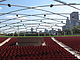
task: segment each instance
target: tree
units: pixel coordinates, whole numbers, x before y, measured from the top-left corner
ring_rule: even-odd
[[[73,33],[76,34],[80,34],[80,26],[74,26],[72,29]]]
[[[69,29],[65,29],[64,31],[64,35],[70,35],[71,34],[71,30]]]

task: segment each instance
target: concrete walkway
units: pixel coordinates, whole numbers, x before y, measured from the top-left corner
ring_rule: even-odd
[[[1,43],[0,42],[0,46],[1,46],[8,42],[11,38],[9,38],[7,39]]]
[[[80,52],[74,50],[68,46],[64,44],[61,42],[60,42],[53,37],[51,37],[52,40],[62,47],[73,55],[79,59],[80,59]]]

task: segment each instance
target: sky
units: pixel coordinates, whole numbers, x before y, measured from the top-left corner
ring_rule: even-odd
[[[27,28],[28,31],[30,31],[31,27],[35,28],[34,29],[35,32],[36,28],[37,27],[40,28],[44,28],[44,29],[37,29],[39,30],[37,31],[45,31],[43,30],[46,28],[46,29],[51,30],[51,28],[54,28],[55,30],[58,29],[63,29],[60,27],[54,26],[56,25],[61,26],[65,25],[60,22],[63,21],[65,24],[66,22],[66,21],[67,18],[57,15],[54,14],[48,15],[47,14],[45,18],[49,18],[54,19],[56,20],[43,19],[44,18],[40,18],[45,16],[43,15],[37,15],[40,16],[42,17],[29,16],[26,16],[22,18],[17,18],[22,16],[23,16],[25,15],[20,15],[17,17],[16,16],[15,14],[6,14],[4,15],[0,16],[0,22],[3,22],[4,23],[0,23],[0,27],[3,26],[7,25],[5,24],[10,25],[2,28],[0,28],[0,31],[3,31],[4,33],[4,29],[8,29],[8,30],[5,31],[5,33],[9,31],[9,30],[12,31],[10,30],[17,31],[18,29],[18,27],[16,26],[20,25],[25,24]],[[62,4],[53,0],[7,0],[3,2],[0,2],[0,4],[4,4],[19,5],[29,7],[41,6],[45,5],[58,4]],[[80,14],[80,11],[71,7],[67,6],[55,6],[51,7],[47,6],[49,7],[40,7],[36,9],[41,9],[56,13],[66,13],[79,12]],[[31,9],[27,9],[25,10],[20,11],[16,12],[14,12],[12,13],[21,14],[33,15],[36,14],[46,14],[50,12],[46,12],[39,10]],[[25,9],[22,7],[17,7],[13,6],[9,7],[6,5],[7,6],[3,5],[0,5],[0,14],[1,15],[1,13],[6,13],[20,9]],[[60,0],[67,3],[76,3],[80,4],[80,0]],[[19,28],[23,28],[25,29],[19,29],[22,31],[26,31],[25,27],[24,26],[20,26]],[[16,19],[8,21],[4,20],[1,20],[2,19],[13,19],[11,18],[16,18]],[[13,23],[20,22],[22,19],[23,22],[16,24],[10,24]],[[74,6],[80,9],[80,5],[76,5]],[[32,20],[36,20],[37,19],[41,19],[36,21],[30,21]],[[9,29],[8,28],[14,27],[12,26],[15,26],[15,28]],[[64,15],[66,16],[70,18],[70,15]],[[64,20],[57,20],[58,19],[66,19]],[[50,23],[52,24],[47,24],[44,22]],[[39,22],[42,20],[43,23]],[[34,25],[30,25],[30,24],[34,24]],[[39,24],[42,26],[38,26]],[[47,25],[49,27],[46,27]],[[5,22],[2,21],[7,21]],[[34,26],[36,27],[34,27],[32,26]]]

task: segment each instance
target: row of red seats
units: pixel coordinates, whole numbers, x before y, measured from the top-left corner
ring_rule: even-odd
[[[36,60],[36,58],[39,59],[39,60],[43,58],[45,60],[46,58],[49,58],[49,59],[60,59],[61,60],[61,59],[77,59],[72,55],[70,53],[63,49],[64,49],[59,47],[59,49],[57,49],[58,48],[58,46],[55,47],[54,45],[53,48],[49,46],[46,47],[45,45],[43,48],[42,46],[37,46],[33,48],[32,46],[29,46],[27,47],[25,46],[24,48],[23,46],[4,46],[4,47],[0,47],[1,49],[0,49],[0,58],[5,58],[5,59],[12,59],[13,57],[14,59],[23,59],[23,58],[26,59],[26,58],[29,59],[30,58],[30,60],[33,60],[34,59]],[[45,57],[47,57],[45,58]],[[57,47],[57,48],[56,47]],[[38,49],[39,48],[39,49]],[[41,57],[41,58],[40,58]],[[32,58],[32,59],[31,59]]]
[[[72,55],[64,49],[57,44],[49,37],[45,37],[43,38],[46,44],[46,46],[12,46],[10,45],[16,42],[17,39],[18,41],[18,38],[13,38],[7,43],[3,46],[0,47],[0,60],[69,60],[67,59],[71,60],[75,59],[74,60],[78,59]]]
[[[11,38],[9,42],[7,42],[2,46],[10,46],[15,45],[15,44],[17,40],[17,38],[15,37],[13,38]]]
[[[80,53],[80,36],[73,36],[69,37],[56,37],[54,38],[62,42],[75,50],[79,51]]]
[[[6,37],[0,37],[0,43],[6,40],[8,38]]]

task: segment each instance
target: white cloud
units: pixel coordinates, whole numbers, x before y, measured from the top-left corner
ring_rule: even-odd
[[[0,9],[3,9],[1,6]]]
[[[6,16],[6,18],[16,18],[16,16],[12,15],[8,15],[10,16]]]

